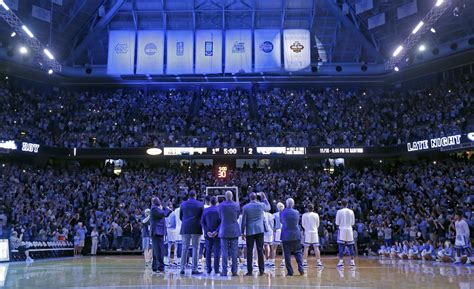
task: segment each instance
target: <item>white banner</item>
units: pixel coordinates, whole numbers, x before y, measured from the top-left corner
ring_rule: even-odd
[[[32,16],[43,21],[47,22],[51,22],[51,11],[35,5],[32,5]]]
[[[417,13],[417,4],[416,0],[411,2],[410,2],[397,8],[397,17],[399,20],[401,19]]]
[[[309,67],[311,63],[310,33],[308,30],[300,29],[288,29],[283,31],[284,41],[283,40],[284,61],[285,69],[288,71],[296,71],[305,69]]]
[[[226,33],[225,63],[225,72],[235,73],[239,72],[243,72],[247,73],[252,72],[252,37],[251,30],[227,30]]]
[[[281,34],[279,30],[265,30],[255,30],[254,33],[255,66],[255,72],[278,71],[281,69]]]
[[[358,2],[357,2],[355,6],[356,14],[360,14],[366,11],[373,9],[373,0],[362,0]]]
[[[119,30],[113,30],[109,32],[108,60],[107,71],[108,74],[134,74],[135,41],[135,31]]]
[[[167,32],[167,65],[166,74],[193,74],[193,52],[194,54],[193,31],[191,30],[171,30]]]
[[[222,30],[196,30],[196,64],[195,73],[199,74],[214,73],[222,73]]]
[[[164,30],[144,30],[142,31],[138,31],[137,60],[137,74],[163,74],[164,50]]]
[[[385,12],[378,14],[369,18],[368,19],[368,28],[371,29],[375,28],[384,24],[385,24]]]

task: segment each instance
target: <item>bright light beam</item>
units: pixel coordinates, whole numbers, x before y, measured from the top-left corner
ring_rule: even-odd
[[[34,38],[34,36],[32,32],[24,25],[22,25],[22,28],[27,35],[31,38]]]
[[[8,6],[7,6],[5,2],[4,4],[4,0],[0,0],[0,5],[7,11],[9,11],[10,10]]]
[[[422,21],[420,21],[413,30],[412,33],[412,34],[416,34],[421,28],[424,24],[424,22]]]
[[[54,57],[50,51],[46,48],[43,50],[46,55],[47,55],[50,60],[54,60]]]
[[[398,56],[403,49],[403,46],[401,45],[397,47],[397,48],[393,53],[393,57],[394,57]]]
[[[441,6],[444,1],[445,0],[437,0],[436,4],[434,5],[437,7]]]

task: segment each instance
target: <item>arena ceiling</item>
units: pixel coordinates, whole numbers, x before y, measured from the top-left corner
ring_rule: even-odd
[[[312,62],[343,63],[382,63],[389,58],[397,44],[405,39],[416,24],[429,12],[437,0],[416,0],[417,12],[398,21],[397,9],[413,0],[373,0],[373,8],[362,13],[356,14],[356,6],[361,0],[251,0],[101,0],[4,0],[10,5],[21,20],[33,30],[36,37],[53,51],[58,61],[64,65],[103,65],[107,63],[108,30],[121,29],[163,29],[167,30],[186,29],[224,29],[241,28],[256,29],[277,28],[281,29],[294,28],[308,29],[312,31],[313,43]],[[427,33],[422,40],[429,47],[474,35],[474,6],[472,1],[451,0],[452,8],[441,17],[436,25],[436,33]],[[10,27],[4,21],[0,28],[0,40],[3,49],[11,49],[13,40]],[[51,11],[51,22],[32,17],[32,11],[38,7]],[[385,12],[385,24],[369,30],[368,23],[370,18]],[[459,8],[453,14],[454,7]]]

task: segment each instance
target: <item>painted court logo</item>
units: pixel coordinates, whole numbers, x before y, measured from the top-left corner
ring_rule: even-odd
[[[176,55],[179,56],[183,56],[184,54],[184,42],[176,42]]]
[[[128,52],[128,45],[125,43],[118,43],[114,48],[115,53],[118,54],[127,54]]]
[[[298,42],[300,41],[295,41],[290,47],[291,50],[295,53],[300,53],[304,48],[304,46],[303,45]]]
[[[238,41],[234,43],[232,49],[232,53],[245,53],[245,43],[241,42],[238,42]]]
[[[144,52],[146,55],[151,56],[155,55],[157,52],[157,46],[153,43],[150,43],[146,44],[144,48]]]
[[[273,51],[274,46],[273,46],[272,42],[268,41],[264,41],[260,46],[260,49],[265,53],[271,53],[269,52]]]

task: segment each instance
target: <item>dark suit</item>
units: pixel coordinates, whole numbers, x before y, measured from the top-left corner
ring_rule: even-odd
[[[150,223],[151,229],[151,233],[153,249],[153,254],[152,271],[164,271],[164,264],[163,260],[164,252],[164,237],[166,234],[165,218],[172,212],[168,209],[161,209],[157,206],[153,205],[151,208]]]
[[[300,274],[304,274],[304,270],[302,262],[301,234],[300,225],[299,227],[300,214],[298,211],[291,208],[285,208],[280,214],[280,220],[282,225],[281,238],[284,253],[285,261],[286,268],[289,276],[293,275],[293,269],[291,263],[291,254],[294,253],[298,266],[298,270]]]
[[[214,256],[214,272],[217,273],[219,272],[220,246],[220,240],[217,234],[219,230],[219,226],[221,222],[221,220],[219,216],[219,212],[217,206],[212,206],[204,209],[201,219],[201,224],[202,226],[206,244],[206,269],[209,274],[212,270],[211,262],[212,254],[213,252]],[[217,235],[214,237],[209,237],[207,233],[214,233]]]
[[[255,201],[253,201],[243,207],[243,211],[241,228],[242,234],[246,234],[247,258],[247,269],[248,273],[252,273],[253,251],[254,243],[256,243],[256,247],[258,256],[258,262],[260,274],[264,272],[264,256],[263,251],[265,226],[264,212],[270,210],[270,206],[266,198],[262,203]]]
[[[240,209],[239,205],[233,201],[226,200],[219,205],[219,214],[221,221],[219,232],[219,236],[221,240],[222,256],[222,275],[227,275],[227,264],[229,253],[232,259],[232,268],[231,270],[233,275],[236,275],[238,270],[237,266],[238,248],[238,238],[241,234],[238,222],[238,220]]]
[[[190,245],[192,239],[193,259],[193,265],[192,270],[197,272],[198,264],[198,250],[200,241],[200,237],[202,234],[201,219],[204,208],[203,203],[191,198],[190,199],[182,203],[180,209],[180,219],[182,222],[180,233],[182,236],[183,242],[181,258],[181,270],[185,270],[186,265],[188,258],[188,254]]]

